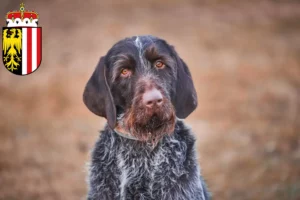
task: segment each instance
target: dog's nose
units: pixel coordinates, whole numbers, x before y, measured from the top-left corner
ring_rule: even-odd
[[[157,106],[161,106],[163,102],[163,97],[160,91],[156,89],[152,89],[148,91],[146,91],[143,95],[143,101],[144,105],[150,108],[151,108],[155,105]]]

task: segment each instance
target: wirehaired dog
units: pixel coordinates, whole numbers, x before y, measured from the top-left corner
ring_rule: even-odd
[[[107,119],[107,123],[93,149],[90,168],[88,200],[208,200],[209,196],[204,182],[201,176],[194,147],[195,139],[182,120],[195,110],[197,103],[197,97],[190,72],[183,60],[179,57],[172,46],[168,45],[166,41],[153,36],[137,36],[122,40],[115,44],[100,60],[86,86],[83,96],[84,103],[92,113]]]

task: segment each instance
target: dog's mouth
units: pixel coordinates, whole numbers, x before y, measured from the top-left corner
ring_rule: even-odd
[[[137,140],[151,143],[155,146],[161,138],[165,135],[169,135],[173,133],[175,125],[175,120],[176,118],[174,109],[172,103],[168,99],[164,98],[162,106],[158,107],[148,108],[138,103],[139,101],[138,99],[134,100],[132,106],[122,115],[118,119],[117,127],[116,129],[122,132],[125,132],[129,137],[133,137]]]

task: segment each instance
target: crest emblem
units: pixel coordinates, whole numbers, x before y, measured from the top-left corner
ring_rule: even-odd
[[[19,75],[27,75],[32,73],[37,70],[41,63],[42,55],[42,28],[38,26],[38,16],[37,12],[25,10],[25,6],[21,2],[19,11],[11,11],[7,13],[6,18],[6,22],[7,26],[3,27],[2,36],[2,52],[3,62],[6,69],[14,74]]]

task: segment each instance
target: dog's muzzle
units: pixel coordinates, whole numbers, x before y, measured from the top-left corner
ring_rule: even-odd
[[[131,107],[126,111],[123,118],[118,121],[118,130],[121,127],[132,137],[136,138],[138,140],[148,142],[155,144],[165,135],[169,135],[173,133],[176,119],[174,108],[171,102],[164,91],[159,86],[152,82],[147,81],[138,83],[132,103]]]

